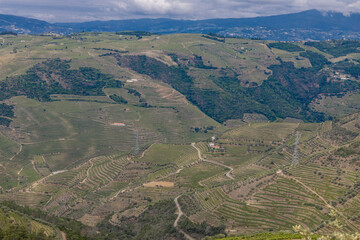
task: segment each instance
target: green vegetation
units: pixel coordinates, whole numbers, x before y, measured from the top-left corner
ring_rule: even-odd
[[[14,96],[25,95],[29,98],[33,98],[42,101],[51,101],[50,94],[66,94],[99,96],[104,95],[103,90],[104,87],[122,87],[122,82],[115,80],[109,75],[103,74],[97,69],[82,67],[78,70],[71,70],[70,68],[69,61],[65,61],[58,59],[54,59],[36,65],[27,71],[25,75],[9,78],[4,81],[0,82],[1,91],[0,94],[0,99],[3,100],[8,99]]]
[[[324,52],[332,55],[336,57],[344,56],[351,53],[359,53],[360,51],[359,49],[360,45],[359,41],[345,40],[339,40],[337,41],[332,41],[312,42],[306,42],[305,45],[314,47]]]
[[[121,218],[116,226],[109,223],[110,218],[105,218],[104,221],[99,224],[98,227],[105,239],[137,239],[141,240],[164,239],[184,239],[183,235],[177,231],[173,226],[173,222],[174,222],[176,218],[175,211],[176,210],[174,201],[164,201],[153,204],[148,207],[140,216],[136,217],[125,217]]]
[[[4,103],[0,104],[0,116],[13,117],[14,117],[13,106],[10,106]]]
[[[311,63],[313,68],[319,70],[323,68],[324,66],[325,65],[330,63],[323,55],[312,51],[305,51],[300,53],[300,56],[305,57],[309,59]]]
[[[324,116],[320,113],[312,112],[308,107],[314,96],[323,93],[333,93],[356,90],[360,88],[359,84],[355,82],[349,81],[344,84],[326,81],[326,74],[317,71],[329,62],[324,56],[311,51],[307,51],[300,54],[304,57],[308,57],[314,68],[300,69],[295,68],[293,64],[288,62],[282,62],[281,65],[272,65],[270,68],[273,73],[271,77],[260,86],[248,89],[239,84],[238,76],[235,72],[226,69],[220,70],[221,76],[210,76],[210,79],[222,90],[205,90],[195,87],[194,83],[194,79],[187,74],[184,67],[179,67],[169,66],[157,60],[144,56],[116,56],[120,66],[131,68],[141,74],[149,75],[151,78],[159,80],[169,84],[188,98],[193,103],[199,106],[201,110],[221,123],[229,119],[242,118],[244,113],[261,113],[271,120],[288,117],[299,118],[311,121],[324,121]],[[293,86],[290,88],[284,88],[284,86]]]
[[[345,68],[345,71],[346,73],[351,75],[352,76],[357,78],[360,77],[360,64],[356,64],[358,65],[354,65],[347,68]]]
[[[276,43],[270,43],[266,45],[271,48],[275,48],[283,50],[290,52],[295,52],[304,51],[304,49],[297,45],[292,43],[274,42]]]
[[[225,231],[225,227],[224,225],[217,227],[212,226],[206,223],[205,221],[200,224],[194,223],[189,220],[190,219],[183,217],[179,223],[180,230],[181,229],[187,233],[202,239],[207,236],[213,236],[221,234],[226,235]]]
[[[123,96],[119,96],[115,94],[108,96],[117,103],[127,104],[129,102],[122,97]]]
[[[12,120],[8,118],[14,118],[13,106],[10,106],[4,103],[0,104],[0,125],[5,125],[3,126],[9,127],[9,126],[12,121]]]
[[[49,238],[62,239],[61,232],[66,233],[68,239],[83,239],[86,235],[98,239],[184,239],[183,232],[195,238],[220,239],[226,235],[239,234],[241,239],[297,239],[300,235],[292,233],[292,226],[302,224],[310,229],[313,234],[331,234],[326,224],[334,218],[328,213],[336,209],[345,232],[356,232],[360,222],[359,169],[360,115],[353,112],[359,111],[360,87],[357,70],[359,55],[355,50],[345,56],[334,58],[330,52],[302,43],[271,43],[261,40],[230,38],[214,35],[154,35],[146,33],[81,33],[68,36],[3,36],[5,44],[0,48],[0,121],[4,125],[0,129],[0,201],[12,200],[26,208],[6,202],[3,206],[4,215],[0,214],[0,226],[22,225],[32,234],[43,232]],[[184,214],[177,228],[172,227],[179,211],[174,202],[176,197]],[[293,164],[296,138],[298,132],[298,165]]]
[[[4,233],[4,239],[52,239],[56,238],[60,230],[66,233],[67,239],[75,239],[82,240],[89,239],[83,235],[90,230],[78,221],[72,219],[64,218],[57,217],[50,214],[37,209],[33,209],[26,206],[20,206],[10,201],[0,202],[0,206],[3,211],[10,213],[15,212],[13,213],[19,214],[24,218],[31,219],[31,221],[36,221],[45,228],[44,229],[38,228],[39,232],[35,232],[31,227],[29,232],[26,225],[15,225],[11,224],[3,226],[5,230]],[[6,234],[13,234],[12,237],[6,238]],[[23,238],[17,238],[17,236],[23,236]],[[54,231],[50,234],[50,231]]]
[[[144,31],[123,31],[121,32],[116,32],[117,35],[122,35],[137,36],[150,36],[154,35],[153,33]]]
[[[15,240],[19,239],[24,240],[49,240],[54,238],[48,237],[43,233],[32,233],[27,230],[25,226],[18,226],[12,225],[4,229],[0,229],[0,239],[3,240]]]
[[[260,234],[249,235],[236,237],[220,238],[214,238],[217,240],[261,240],[265,239],[270,240],[279,240],[298,239],[302,239],[302,235],[298,234],[290,233],[258,233]]]
[[[202,35],[202,37],[212,40],[220,42],[225,42],[225,37],[217,34],[211,33],[210,33],[206,35]]]

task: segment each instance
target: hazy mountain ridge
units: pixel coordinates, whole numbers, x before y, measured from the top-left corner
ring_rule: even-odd
[[[97,21],[78,23],[59,23],[51,24],[46,22],[33,19],[18,17],[7,15],[0,15],[0,30],[7,31],[14,31],[18,33],[27,33],[36,34],[48,32],[67,34],[78,32],[106,32],[129,31],[146,31],[165,34],[174,33],[207,33],[212,32],[222,34],[228,36],[236,36],[250,38],[260,38],[270,40],[308,40],[347,39],[360,39],[360,14],[356,13],[346,16],[340,13],[331,12],[323,13],[316,10],[310,10],[297,13],[263,17],[249,18],[212,19],[200,20],[179,20],[162,18],[156,19],[135,19],[123,20]]]

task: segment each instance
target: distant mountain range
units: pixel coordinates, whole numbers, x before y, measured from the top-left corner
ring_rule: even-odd
[[[139,19],[123,20],[97,21],[78,23],[59,23],[51,24],[45,21],[9,15],[0,15],[0,31],[13,31],[19,33],[37,34],[51,32],[63,34],[67,34],[85,31],[88,32],[107,32],[130,31],[145,31],[164,34],[183,33],[207,33],[211,32],[228,36],[234,36],[250,38],[260,38],[268,40],[316,40],[339,39],[360,39],[360,14],[356,13],[349,16],[345,16],[341,13],[331,12],[324,13],[316,10],[309,10],[303,12],[265,17],[247,18],[212,19],[202,20],[182,20],[166,19],[162,18],[158,19]]]

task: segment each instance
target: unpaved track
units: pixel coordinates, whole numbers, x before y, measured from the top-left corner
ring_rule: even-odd
[[[62,238],[63,240],[67,240],[67,237],[65,232],[61,231]]]
[[[178,227],[178,223],[180,219],[183,214],[182,209],[181,211],[181,207],[178,201],[178,199],[182,196],[181,195],[177,196],[174,200],[174,201],[178,210],[178,215],[175,221],[173,226],[176,228]],[[196,240],[190,236],[180,229],[179,228],[179,232],[180,232],[189,240]]]
[[[179,196],[177,196],[174,200],[175,203],[177,208],[178,208],[178,216],[175,221],[174,223],[174,227],[177,227],[178,226],[178,222],[183,214],[183,212],[182,211],[179,203],[178,200],[181,196],[180,194]]]
[[[201,154],[201,150],[197,147],[196,147],[195,143],[192,143],[191,146],[193,146],[198,152],[198,156],[201,161],[207,162],[213,164],[229,169],[230,171],[226,173],[226,177],[227,177],[232,180],[236,180],[235,179],[231,174],[231,173],[234,169],[231,167],[215,161],[209,160],[205,160],[207,159],[202,158]]]
[[[23,145],[21,143],[20,146],[19,151],[12,156],[9,160],[11,161],[18,155],[22,152]]]
[[[350,227],[354,230],[358,230],[359,228],[351,222],[348,219],[343,213],[339,211],[334,207],[327,202],[323,197],[314,190],[309,187],[298,179],[294,177],[283,174],[282,176],[288,179],[296,181],[298,183],[308,191],[315,195],[322,201],[323,201],[328,208],[333,210],[339,215],[340,215],[347,224]]]
[[[90,172],[94,164],[93,163],[91,160],[92,159],[89,160],[90,164],[89,168],[87,169],[86,176],[83,180],[84,181],[80,182],[80,184],[84,184],[86,181],[86,180],[90,178]]]

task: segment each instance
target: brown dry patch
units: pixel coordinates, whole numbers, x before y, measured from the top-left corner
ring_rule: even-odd
[[[144,187],[165,187],[170,188],[174,187],[174,182],[169,182],[161,181],[155,182],[156,181],[144,184]]]
[[[149,51],[145,51],[138,54],[143,55],[147,55],[145,56],[150,57],[162,62],[167,65],[170,66],[177,66],[177,63],[173,61],[171,57],[165,54],[161,51],[157,50],[147,50]]]
[[[336,63],[342,61],[343,61],[348,58],[352,58],[351,57],[347,55],[348,56],[343,56],[335,58],[330,59],[330,60],[332,63]]]
[[[156,90],[160,97],[163,98],[173,101],[182,102],[186,103],[187,102],[185,97],[182,94],[175,90],[170,88],[164,87],[160,85],[157,85],[156,88]]]
[[[9,62],[13,61],[15,59],[16,55],[14,54],[6,54],[8,55],[4,55],[0,57],[0,66],[3,66],[9,64]]]
[[[102,217],[98,216],[94,216],[87,214],[86,214],[81,218],[78,220],[85,225],[92,227],[95,227],[102,219]]]

